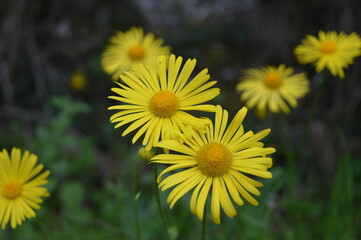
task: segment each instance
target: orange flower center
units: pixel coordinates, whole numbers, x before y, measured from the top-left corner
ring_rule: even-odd
[[[145,55],[145,51],[143,46],[138,44],[137,44],[133,46],[129,49],[128,54],[129,58],[136,61],[139,60],[140,60],[144,59]]]
[[[152,113],[156,116],[163,118],[171,117],[174,113],[178,111],[179,107],[179,101],[176,95],[170,91],[167,90],[163,90],[153,95],[152,99],[151,97],[149,108]]]
[[[331,54],[335,52],[337,48],[336,44],[332,42],[326,42],[322,43],[320,47],[320,51],[325,54]]]
[[[212,142],[214,143],[209,143],[205,145],[198,151],[197,158],[197,163],[202,173],[210,177],[221,176],[228,172],[228,171],[231,166],[232,161],[232,157],[231,153],[227,147],[220,143]]]
[[[283,82],[282,77],[278,74],[274,72],[270,72],[272,73],[269,73],[265,76],[264,81],[265,86],[272,89],[278,88],[282,83]]]
[[[17,197],[21,194],[22,187],[20,183],[20,182],[13,180],[9,181],[8,181],[3,184],[2,192],[4,197],[9,199],[13,199]]]

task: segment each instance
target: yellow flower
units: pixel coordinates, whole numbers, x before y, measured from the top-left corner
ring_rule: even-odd
[[[244,205],[242,197],[254,206],[259,204],[250,194],[261,195],[257,187],[262,187],[263,184],[251,178],[250,175],[266,178],[271,178],[272,174],[267,170],[272,166],[272,159],[265,156],[276,151],[274,148],[264,148],[263,143],[258,141],[270,133],[270,128],[255,134],[251,131],[245,133],[242,122],[248,110],[245,107],[240,110],[233,119],[227,129],[228,116],[228,112],[217,105],[217,110],[215,116],[215,125],[211,122],[206,129],[206,133],[202,134],[197,131],[188,131],[189,137],[185,137],[183,144],[178,141],[168,139],[159,142],[156,147],[169,149],[171,153],[157,155],[151,159],[151,163],[159,163],[172,165],[161,172],[158,178],[159,186],[163,191],[170,188],[174,187],[170,193],[167,200],[171,207],[184,195],[194,188],[190,202],[190,208],[192,213],[196,215],[202,220],[207,197],[211,192],[211,212],[212,218],[216,223],[220,224],[220,206],[223,209],[227,216],[231,218],[235,216],[236,212],[231,199],[238,205]],[[170,175],[160,182],[163,175],[174,170],[179,170],[171,175]]]
[[[85,86],[86,82],[85,75],[84,71],[82,69],[78,69],[76,70],[75,70],[71,77],[70,85],[72,89],[76,90],[77,91],[82,90]]]
[[[32,218],[36,216],[35,210],[40,209],[41,197],[48,197],[49,195],[47,189],[41,186],[49,183],[46,179],[49,175],[51,171],[47,170],[42,172],[44,166],[40,164],[37,165],[37,156],[26,151],[21,157],[21,150],[17,148],[13,148],[10,157],[6,149],[0,152],[0,187],[1,191],[0,198],[0,222],[3,230],[9,221],[11,226],[14,229],[19,225],[21,225],[25,218]]]
[[[101,65],[105,72],[111,75],[114,81],[118,80],[121,73],[131,69],[136,65],[140,63],[154,67],[156,66],[156,58],[161,55],[170,56],[170,46],[162,46],[163,40],[158,38],[157,40],[152,33],[150,33],[144,36],[142,28],[133,27],[124,33],[122,32],[118,32],[110,39],[110,43],[102,55]]]
[[[185,129],[187,125],[191,126],[198,129],[204,129],[207,120],[197,118],[185,112],[189,110],[215,112],[215,106],[205,104],[201,104],[212,99],[218,95],[220,91],[218,88],[211,88],[217,81],[206,82],[209,80],[208,70],[204,69],[197,75],[193,79],[189,80],[191,74],[196,64],[196,60],[187,60],[180,72],[183,57],[176,57],[172,54],[167,65],[165,56],[158,57],[157,65],[157,69],[150,67],[139,65],[138,71],[130,71],[121,76],[123,84],[116,82],[121,88],[112,88],[112,91],[120,96],[109,96],[122,104],[109,107],[108,110],[120,110],[110,117],[110,121],[116,124],[115,128],[132,123],[122,134],[123,137],[136,129],[140,128],[134,136],[132,140],[133,144],[141,135],[145,134],[142,144],[146,145],[146,149],[150,150],[152,146],[158,142],[160,138],[176,136]]]
[[[295,48],[294,52],[298,61],[302,64],[313,63],[316,67],[316,71],[319,72],[327,67],[333,76],[338,76],[343,79],[345,76],[343,69],[349,66],[348,65],[353,63],[353,59],[361,55],[361,39],[355,32],[348,35],[341,31],[338,35],[335,31],[326,32],[320,30],[317,37],[308,35],[302,41],[302,43]]]
[[[138,153],[139,157],[144,160],[147,161],[148,161],[155,155],[151,152],[153,151],[148,150],[144,147],[140,147],[142,148],[139,148]]]
[[[291,112],[286,102],[294,109],[297,105],[297,99],[302,97],[309,92],[309,82],[306,77],[305,73],[293,74],[294,72],[293,68],[287,67],[284,64],[277,67],[273,66],[269,66],[258,68],[252,68],[244,71],[244,75],[240,78],[240,82],[236,88],[238,91],[242,91],[241,96],[241,100],[246,101],[246,106],[249,108],[257,107],[257,111],[261,112],[265,112],[268,107],[271,112],[277,113],[282,111],[286,113]]]

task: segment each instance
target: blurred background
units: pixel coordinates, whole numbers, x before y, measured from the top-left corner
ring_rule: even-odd
[[[261,181],[265,184],[257,208],[248,204],[237,208],[238,215],[232,220],[223,215],[221,226],[209,222],[207,232],[208,239],[243,239],[247,240],[296,239],[361,239],[361,58],[356,59],[346,70],[346,79],[330,77],[319,97],[314,116],[310,120],[309,113],[322,74],[316,74],[312,66],[299,66],[292,51],[307,34],[317,35],[319,29],[361,33],[361,2],[357,0],[223,0],[170,0],[166,1],[146,0],[90,0],[86,1],[74,0],[15,0],[0,2],[0,147],[10,149],[14,146],[29,150],[39,156],[39,161],[52,171],[49,186],[51,197],[45,200],[37,218],[26,221],[11,233],[0,232],[1,239],[135,239],[131,197],[131,177],[140,144],[131,145],[129,137],[121,137],[121,131],[115,130],[108,120],[112,113],[106,109],[114,103],[107,98],[115,85],[100,67],[100,57],[110,38],[117,31],[126,31],[132,26],[144,27],[145,33],[153,33],[171,47],[174,55],[197,59],[196,73],[207,67],[212,80],[216,80],[222,94],[212,102],[221,105],[234,115],[243,105],[235,88],[242,71],[250,67],[284,64],[295,68],[297,72],[306,72],[310,80],[311,91],[289,115],[270,115],[260,120],[252,110],[245,119],[245,129],[257,131],[270,127],[273,131],[266,139],[266,145],[275,147],[273,178]],[[153,173],[150,165],[146,163],[140,166],[139,183],[139,203],[142,234],[144,239],[163,239],[160,220],[153,192]],[[167,193],[162,193],[162,201],[169,224],[169,230],[173,239],[200,239],[201,223],[189,210],[189,198],[182,198],[171,211],[166,204]]]

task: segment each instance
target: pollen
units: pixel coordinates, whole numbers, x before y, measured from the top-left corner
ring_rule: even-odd
[[[335,52],[337,48],[336,44],[332,42],[326,42],[322,43],[320,47],[320,51],[325,54],[331,54]]]
[[[170,91],[166,90],[161,91],[154,94],[150,101],[149,108],[152,113],[156,116],[163,118],[171,117],[172,115],[178,111],[179,107],[179,102],[178,98],[175,94]]]
[[[213,142],[205,145],[198,151],[197,158],[197,162],[198,166],[202,173],[210,177],[221,176],[228,172],[232,162],[232,157],[231,153],[227,147],[219,143]]]
[[[283,81],[281,76],[278,74],[274,72],[270,72],[265,76],[264,81],[265,86],[271,89],[276,89],[281,85]]]
[[[13,199],[17,197],[21,194],[22,187],[20,183],[20,182],[12,180],[13,181],[7,181],[3,184],[2,191],[4,197],[8,199]]]
[[[129,49],[128,54],[129,58],[135,61],[141,60],[144,59],[145,55],[145,51],[143,46],[139,44],[135,44],[137,45],[134,45]]]

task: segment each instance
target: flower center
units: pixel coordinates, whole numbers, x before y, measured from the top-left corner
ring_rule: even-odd
[[[331,54],[335,52],[337,48],[336,44],[332,42],[325,42],[321,44],[320,49],[321,52],[327,54]]]
[[[220,143],[212,142],[214,143],[209,143],[205,145],[198,151],[197,158],[197,163],[202,173],[206,175],[211,177],[220,176],[228,172],[232,162],[232,157],[231,153],[227,147]]]
[[[176,95],[170,91],[166,90],[161,91],[154,94],[150,101],[150,105],[149,107],[152,113],[156,116],[163,118],[169,117],[171,116],[178,110],[179,106],[179,101]]]
[[[3,191],[3,196],[9,199],[13,199],[17,197],[21,194],[22,187],[20,183],[18,181],[10,180],[12,181],[8,181],[3,184],[2,193]]]
[[[138,44],[137,44],[133,46],[129,49],[128,54],[128,55],[132,60],[136,60],[135,61],[144,59],[145,55],[145,51],[143,46]]]
[[[283,81],[281,76],[279,74],[272,72],[270,73],[268,73],[264,79],[264,82],[265,86],[272,89],[277,88],[281,85]]]

